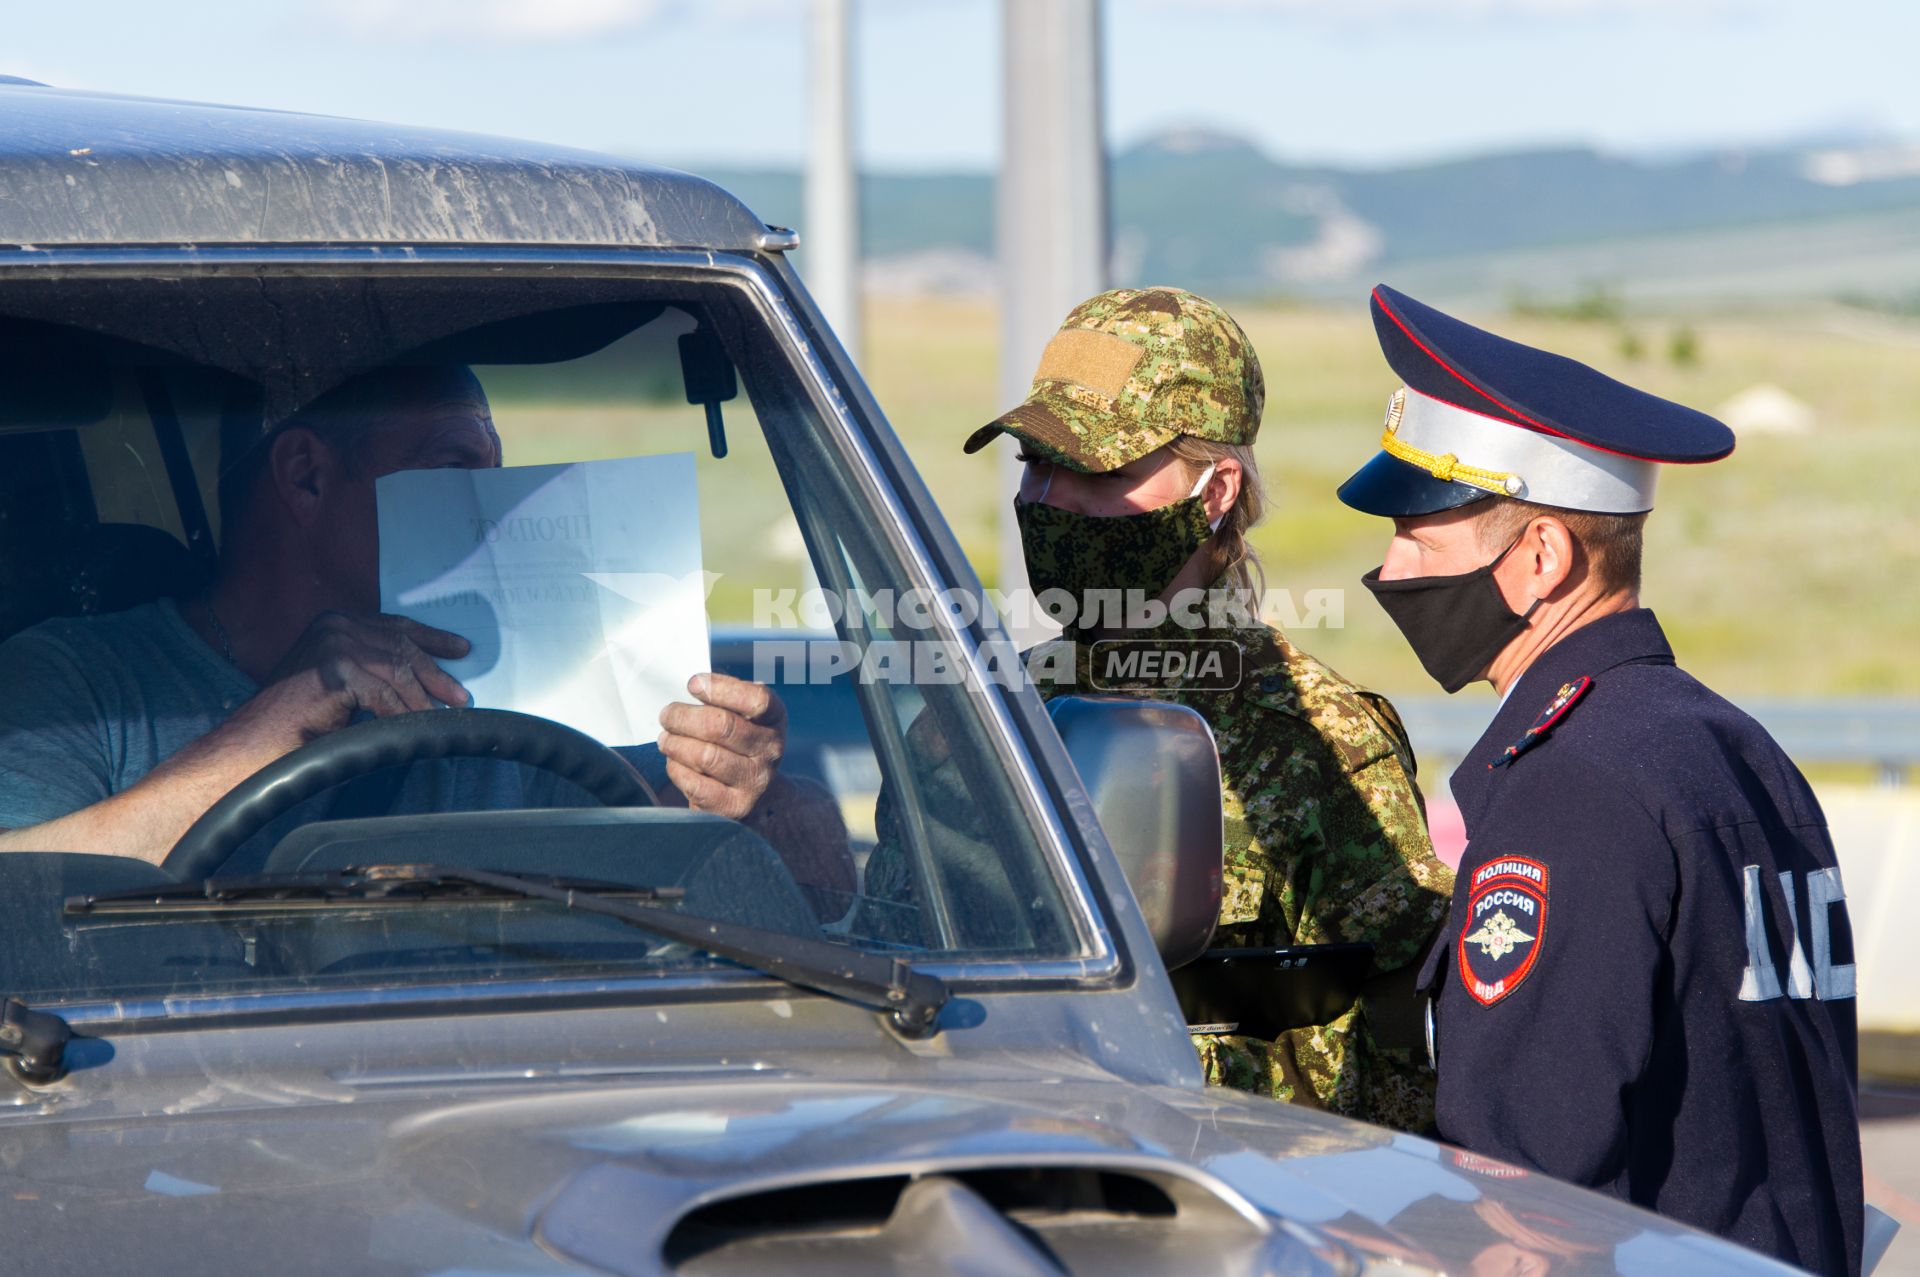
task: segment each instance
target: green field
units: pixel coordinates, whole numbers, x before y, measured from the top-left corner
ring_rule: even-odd
[[[1913,696],[1920,688],[1920,328],[1837,310],[1693,317],[1696,362],[1675,366],[1668,351],[1678,321],[1670,315],[1624,322],[1646,354],[1625,357],[1620,324],[1495,315],[1480,318],[1509,336],[1569,354],[1643,388],[1709,411],[1755,382],[1778,384],[1814,409],[1813,432],[1745,438],[1725,463],[1667,471],[1649,528],[1645,601],[1660,613],[1684,664],[1728,694]],[[1339,506],[1332,490],[1374,448],[1386,399],[1396,384],[1380,357],[1363,304],[1339,309],[1236,306],[1264,362],[1269,397],[1258,452],[1275,505],[1255,537],[1272,585],[1293,589],[1346,588],[1345,626],[1295,635],[1302,645],[1351,677],[1401,696],[1435,690],[1357,579],[1380,560],[1387,525]],[[887,299],[869,305],[864,368],[882,404],[984,579],[993,582],[998,554],[994,529],[1002,500],[989,454],[966,457],[958,449],[968,430],[996,413],[996,323],[990,306],[965,301]]]

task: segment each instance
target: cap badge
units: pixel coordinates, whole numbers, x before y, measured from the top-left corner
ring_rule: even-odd
[[[1388,433],[1396,433],[1405,411],[1407,396],[1405,387],[1395,391],[1390,400],[1385,419],[1385,428]]]

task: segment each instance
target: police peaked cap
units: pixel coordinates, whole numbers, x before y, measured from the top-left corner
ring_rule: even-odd
[[[1731,429],[1712,417],[1621,383],[1577,361],[1527,346],[1469,325],[1381,284],[1371,294],[1372,319],[1387,363],[1405,384],[1390,402],[1380,451],[1337,490],[1341,501],[1365,513],[1391,517],[1427,515],[1500,494],[1562,509],[1625,514],[1651,510],[1658,463],[1705,463],[1727,456],[1735,446]]]

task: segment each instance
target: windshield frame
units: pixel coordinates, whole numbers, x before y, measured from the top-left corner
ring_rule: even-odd
[[[750,253],[704,250],[382,244],[345,246],[213,246],[26,249],[0,255],[0,278],[205,278],[280,273],[460,276],[478,274],[632,276],[736,287],[780,340],[830,445],[877,516],[877,532],[920,589],[980,588],[977,578],[933,509],[923,486],[902,480],[904,456],[850,359],[808,301],[789,264]],[[1061,772],[1064,751],[1032,736],[1032,724],[1049,721],[1033,687],[992,674],[983,644],[1011,642],[991,616],[960,626],[946,609],[933,608],[932,628],[967,664],[966,692],[1017,798],[1045,865],[1059,886],[1066,919],[1080,956],[1032,959],[942,957],[913,963],[961,992],[1034,991],[1050,988],[1108,988],[1130,984],[1136,967],[1108,901],[1089,868],[1090,803],[1072,771]],[[709,996],[725,999],[765,997],[768,989],[794,990],[758,974],[715,966],[690,976],[567,977],[319,991],[283,991],[43,1002],[77,1027],[133,1029],[207,1027],[263,1016],[279,1021],[543,1006],[570,1004],[626,1005]]]

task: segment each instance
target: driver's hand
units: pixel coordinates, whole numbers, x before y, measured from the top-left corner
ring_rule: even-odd
[[[717,673],[706,673],[691,678],[687,689],[702,704],[669,703],[660,714],[663,731],[657,741],[666,761],[667,775],[692,807],[739,821],[752,813],[773,780],[785,748],[787,717],[783,703],[767,686]]]
[[[394,615],[327,612],[317,617],[269,676],[265,686],[244,711],[252,729],[267,731],[290,749],[345,726],[360,709],[383,717],[445,705],[464,707],[471,701],[467,690],[435,661],[463,657],[471,644],[458,635]]]

